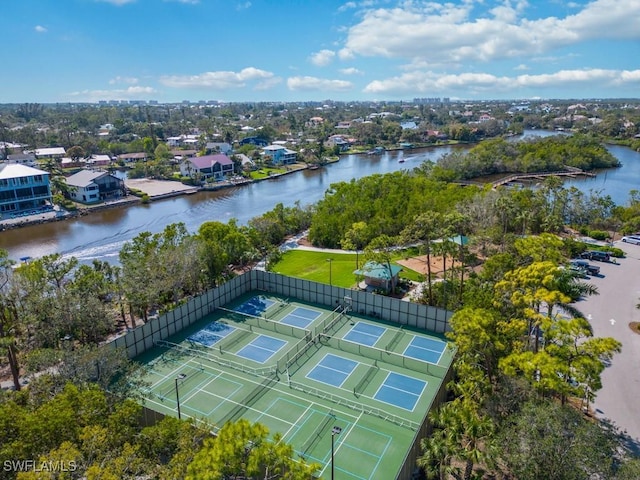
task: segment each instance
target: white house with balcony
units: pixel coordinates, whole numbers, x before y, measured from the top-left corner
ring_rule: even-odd
[[[52,196],[50,188],[50,177],[48,172],[42,170],[17,163],[0,164],[0,212],[3,217],[37,212],[52,207]]]
[[[289,149],[281,145],[269,145],[262,148],[262,154],[265,158],[265,160],[270,160],[273,164],[278,165],[284,165],[296,163],[297,156],[297,152]]]
[[[69,188],[69,196],[76,201],[87,204],[97,203],[102,201],[119,199],[126,194],[124,180],[106,172],[83,170],[69,177],[65,180]]]

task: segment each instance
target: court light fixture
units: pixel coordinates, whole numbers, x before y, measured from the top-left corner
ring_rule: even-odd
[[[342,428],[338,426],[333,426],[331,433],[331,480],[334,480],[334,437],[342,432]]]
[[[180,398],[179,397],[179,380],[183,380],[188,376],[184,373],[180,373],[175,379],[175,391],[176,395],[177,407],[178,419],[181,420]]]

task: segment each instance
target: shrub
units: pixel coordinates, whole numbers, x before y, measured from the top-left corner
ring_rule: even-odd
[[[599,230],[591,230],[588,235],[592,238],[602,241],[607,239],[608,237],[609,239],[609,233],[605,231]]]

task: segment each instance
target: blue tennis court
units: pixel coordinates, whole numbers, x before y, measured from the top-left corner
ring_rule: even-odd
[[[298,307],[292,312],[291,312],[285,317],[280,322],[286,324],[301,328],[306,328],[316,319],[322,314],[322,312],[302,307]]]
[[[446,344],[444,342],[434,339],[423,337],[414,336],[414,337],[404,352],[404,356],[413,358],[434,364],[438,364],[442,354],[446,348]]]
[[[212,322],[199,331],[189,336],[188,340],[210,347],[234,331],[236,328],[220,322]]]
[[[265,335],[260,335],[236,353],[237,355],[259,363],[263,363],[267,361],[287,343],[286,341],[275,338]]]
[[[374,346],[387,329],[386,328],[362,322],[357,322],[356,324],[343,338],[352,342],[368,346]]]
[[[415,406],[426,386],[427,382],[416,378],[393,372],[389,372],[387,377],[375,395],[374,398],[380,401],[409,411],[413,411]]]
[[[358,362],[332,354],[328,354],[305,376],[308,378],[336,387],[341,387],[344,382],[357,366]]]
[[[239,306],[234,309],[239,312],[255,316],[259,316],[275,303],[275,301],[259,296],[256,296],[245,302]]]

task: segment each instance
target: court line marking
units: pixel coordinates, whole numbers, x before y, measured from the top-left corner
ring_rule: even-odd
[[[344,383],[347,379],[348,375],[343,372],[340,372],[336,370],[332,371],[337,372],[344,375],[346,377],[338,384],[337,384],[326,382],[318,378],[314,378],[313,376],[309,376],[318,368],[323,368],[327,370],[332,370],[332,369],[318,365],[316,365],[305,377],[305,378],[337,388],[341,388]]]
[[[428,338],[435,341],[439,341],[441,340],[432,339],[428,337],[422,337],[414,334],[412,339],[404,350],[402,355],[406,357],[432,364],[439,365],[442,356],[446,350],[447,344],[443,342],[444,347],[442,351],[430,350],[435,353],[439,353],[438,359],[436,363],[431,362],[426,360],[409,355],[405,355],[408,348],[412,346],[415,348],[421,348],[425,350],[429,350],[424,348],[417,345],[413,345],[413,341],[417,338]]]
[[[289,392],[291,390],[287,387],[281,387],[280,384],[276,384],[269,389],[279,393],[279,398],[286,400],[290,398],[294,398],[299,401],[303,405],[309,404],[317,407],[317,411],[323,411],[328,408],[324,405]],[[222,370],[212,365],[203,363],[202,366],[208,369],[220,373],[222,378],[231,377],[238,380],[243,386],[250,384],[255,387],[261,383],[225,370]],[[347,407],[341,407],[344,409],[338,410],[341,414],[341,415],[356,419],[357,417],[345,411]],[[218,396],[204,390],[204,393],[215,396],[224,400],[227,398]],[[332,408],[334,412],[336,407],[340,407],[340,405],[332,402],[333,407]],[[227,400],[235,404],[241,404],[239,402]],[[193,362],[193,357],[188,360]],[[287,421],[281,418],[280,417],[280,420]],[[170,374],[167,378],[171,378]],[[202,359],[206,362],[208,360]]]

